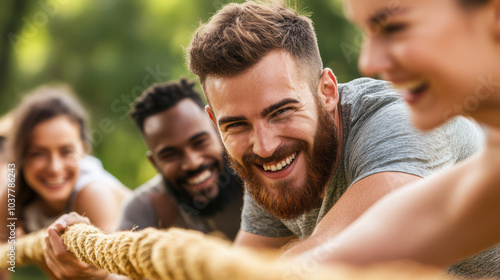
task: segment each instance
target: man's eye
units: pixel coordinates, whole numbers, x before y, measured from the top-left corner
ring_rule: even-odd
[[[287,107],[288,108],[283,108],[276,111],[272,114],[272,117],[274,117],[282,115],[286,113],[294,111],[293,110],[293,108]]]
[[[242,122],[234,122],[236,123],[232,123],[225,126],[225,131],[228,131],[243,127],[246,124]]]
[[[194,142],[194,146],[196,147],[201,146],[205,143],[207,139],[200,139],[202,140],[197,140],[199,141]]]
[[[160,158],[165,160],[169,160],[175,158],[176,154],[177,153],[164,153],[160,155]]]
[[[406,25],[402,24],[389,24],[385,26],[384,25],[383,29],[382,29],[385,34],[394,34],[398,32],[403,31],[406,27]]]

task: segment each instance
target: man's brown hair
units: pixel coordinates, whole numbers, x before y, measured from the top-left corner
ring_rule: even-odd
[[[288,7],[283,1],[278,1],[263,1],[259,2],[249,1],[242,4],[231,3],[225,6],[214,15],[207,24],[202,24],[195,33],[188,49],[188,63],[191,71],[198,76],[204,89],[207,76],[224,77],[231,77],[242,73],[257,63],[272,50],[283,49],[290,53],[296,61],[299,73],[309,80],[311,89],[315,94],[323,67],[319,51],[316,35],[311,21],[308,17],[300,15],[296,10]]]

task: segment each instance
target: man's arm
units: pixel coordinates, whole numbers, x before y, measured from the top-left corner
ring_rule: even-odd
[[[289,243],[291,241],[296,238],[294,235],[286,237],[268,237],[255,234],[251,233],[241,230],[240,229],[237,235],[233,244],[235,246],[241,246],[255,248],[259,248],[278,249]]]
[[[371,175],[360,180],[351,186],[349,188],[335,204],[316,227],[314,231],[310,237],[302,241],[294,243],[288,248],[284,254],[286,256],[292,256],[303,252],[315,247],[319,246],[339,233],[359,217],[370,207],[376,202],[387,194],[409,183],[417,181],[421,179],[421,177],[405,173],[397,172],[382,172]]]
[[[481,160],[476,156],[448,171],[410,185],[386,197],[334,239],[304,254],[304,258],[312,258],[321,262],[342,262],[354,264],[367,264],[379,262],[405,259],[443,267],[494,245],[500,241],[500,225],[498,221],[500,190],[498,183],[500,179],[498,158],[500,150],[492,160]],[[491,156],[491,151],[481,156],[485,158]]]

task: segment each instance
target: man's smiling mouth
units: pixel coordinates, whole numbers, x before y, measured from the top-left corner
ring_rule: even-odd
[[[207,169],[206,170],[197,175],[186,180],[189,185],[196,185],[201,183],[205,181],[211,177],[213,173],[211,170]]]
[[[262,165],[262,168],[266,171],[275,172],[283,169],[290,165],[294,160],[297,154],[297,152],[296,152],[291,155],[287,157],[280,162],[276,164],[266,164]]]

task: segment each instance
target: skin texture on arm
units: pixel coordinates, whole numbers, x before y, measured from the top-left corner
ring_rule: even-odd
[[[81,190],[76,197],[75,201],[74,210],[81,215],[89,218],[91,223],[108,233],[112,232],[116,227],[120,217],[121,206],[124,200],[130,193],[128,190],[124,191],[118,188],[104,187],[98,183],[90,183]]]
[[[490,133],[486,149],[450,170],[410,185],[386,197],[334,239],[302,255],[305,258],[311,258],[325,262],[343,262],[362,265],[386,261],[407,259],[427,264],[445,267],[456,261],[479,252],[500,242],[500,225],[498,217],[500,210],[500,189],[497,185],[500,181],[500,133],[496,131]]]
[[[268,237],[255,234],[251,233],[241,230],[240,229],[233,244],[235,246],[241,246],[253,248],[258,249],[262,248],[271,249],[279,249],[281,248],[296,238],[296,236],[282,237]]]
[[[351,186],[349,188],[335,204],[316,227],[311,236],[305,240],[293,243],[285,252],[283,256],[291,256],[296,255],[315,247],[319,246],[339,233],[364,213],[370,207],[380,199],[392,191],[397,189],[406,184],[420,180],[421,177],[405,173],[395,172],[380,172],[362,179]]]

